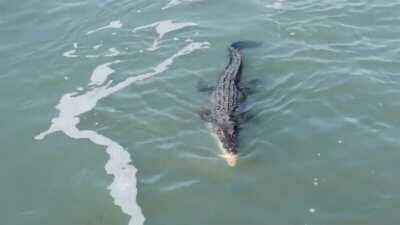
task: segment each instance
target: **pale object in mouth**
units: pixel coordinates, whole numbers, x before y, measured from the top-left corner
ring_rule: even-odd
[[[226,150],[223,146],[223,145],[216,134],[215,133],[211,131],[212,136],[215,140],[219,148],[222,153],[222,154],[218,155],[225,160],[230,167],[232,167],[236,166],[238,158],[238,155],[230,152]],[[211,129],[211,126],[208,127]]]
[[[226,152],[225,153],[218,155],[221,157],[225,160],[230,167],[232,167],[236,166],[238,158],[237,154],[234,154]]]

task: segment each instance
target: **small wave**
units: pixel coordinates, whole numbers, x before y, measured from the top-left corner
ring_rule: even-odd
[[[164,192],[168,192],[173,191],[175,190],[184,188],[189,187],[200,182],[199,180],[190,180],[186,181],[183,181],[175,183],[161,189],[163,190],[160,191]]]
[[[156,174],[158,175],[154,175],[150,177],[142,179],[143,180],[140,180],[141,183],[152,184],[153,184],[159,181],[164,175],[162,174]]]
[[[117,29],[118,28],[122,28],[123,24],[122,25],[121,21],[117,20],[115,21],[113,21],[108,24],[108,25],[100,27],[96,29],[88,31],[86,34],[89,35],[96,32],[106,29],[113,28]]]
[[[95,45],[92,47],[95,51],[96,50],[102,47],[104,45],[102,44],[97,44],[99,45]]]
[[[78,57],[79,56],[75,54],[76,52],[75,48],[74,50],[70,50],[63,53],[64,58],[65,57],[72,58]]]

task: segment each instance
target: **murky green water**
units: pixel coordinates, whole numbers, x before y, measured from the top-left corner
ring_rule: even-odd
[[[397,175],[400,156],[400,57],[400,2],[389,0],[317,0],[260,0],[242,1],[238,0],[88,1],[4,1],[0,2],[0,110],[1,114],[0,205],[0,225],[142,225],[205,225],[258,225],[262,224],[281,225],[397,225],[400,220],[400,182]],[[200,79],[213,83],[227,62],[226,46],[237,40],[263,41],[262,47],[244,50],[244,79],[257,79],[261,81],[255,93],[248,98],[253,119],[244,125],[240,138],[240,158],[237,167],[231,168],[220,158],[217,145],[196,113],[207,100],[206,94],[197,92],[194,87]]]

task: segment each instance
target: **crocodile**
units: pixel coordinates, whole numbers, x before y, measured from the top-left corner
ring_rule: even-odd
[[[222,73],[219,77],[215,86],[206,88],[199,88],[202,90],[212,91],[210,95],[209,106],[200,112],[200,117],[211,124],[211,129],[212,133],[216,138],[218,144],[222,152],[221,157],[226,160],[227,164],[232,167],[236,165],[238,157],[238,138],[240,125],[243,121],[243,113],[241,110],[241,106],[247,95],[247,87],[241,82],[242,60],[241,49],[249,47],[254,47],[260,45],[260,42],[246,41],[240,41],[232,44],[228,47],[229,53],[229,62]]]

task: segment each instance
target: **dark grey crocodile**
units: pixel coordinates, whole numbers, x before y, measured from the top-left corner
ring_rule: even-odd
[[[222,156],[230,166],[234,166],[236,164],[238,152],[238,143],[239,127],[242,120],[242,114],[240,110],[240,106],[246,95],[245,89],[241,82],[242,58],[240,51],[243,48],[248,47],[259,46],[258,42],[243,41],[237,42],[228,47],[230,59],[228,64],[225,68],[223,73],[219,77],[215,86],[210,96],[210,106],[201,112],[200,116],[206,121],[211,123],[212,127],[212,131],[216,136],[222,151]]]

